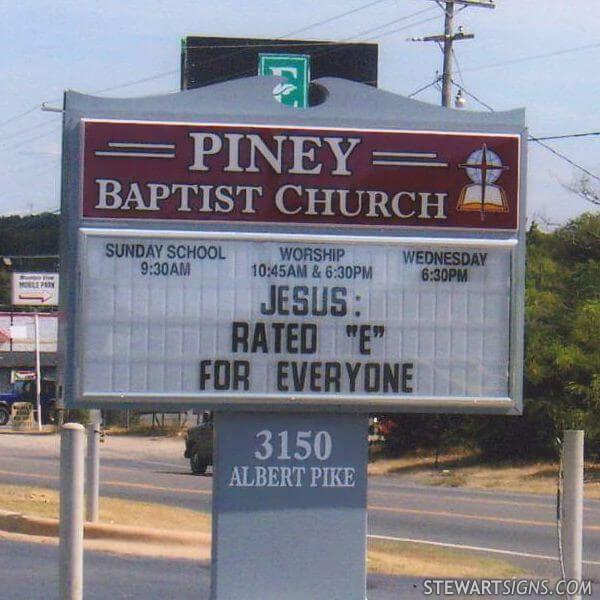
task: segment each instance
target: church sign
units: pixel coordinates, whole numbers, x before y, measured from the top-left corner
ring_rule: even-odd
[[[435,107],[341,79],[322,79],[325,101],[304,111],[276,101],[272,91],[282,80],[258,76],[168,96],[118,100],[66,93],[64,123],[61,288],[61,377],[67,406],[102,408],[129,407],[160,409],[213,408],[215,430],[211,599],[220,600],[334,600],[362,600],[366,597],[367,415],[373,412],[469,412],[515,414],[521,412],[525,220],[523,197],[526,132],[521,111],[489,114],[463,113]]]
[[[519,412],[520,408],[523,231],[522,184],[522,126],[486,127],[484,120],[470,127],[402,127],[376,122],[357,127],[333,115],[313,125],[310,111],[292,113],[271,121],[267,118],[157,118],[157,110],[133,118],[133,108],[106,118],[107,111],[83,113],[72,123],[77,142],[71,198],[79,285],[71,290],[77,316],[72,325],[74,357],[71,381],[76,402],[85,405],[198,405],[227,409],[266,407],[277,410],[345,406],[358,410]]]

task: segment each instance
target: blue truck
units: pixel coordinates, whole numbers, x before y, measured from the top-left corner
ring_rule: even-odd
[[[9,391],[0,393],[0,425],[5,425],[9,422],[12,412],[12,404],[19,402],[28,402],[32,404],[35,410],[36,402],[36,384],[35,380],[27,380],[25,381],[17,381],[13,383]],[[56,385],[54,381],[48,380],[42,380],[41,385],[41,389],[40,400],[43,423],[54,423],[56,420]]]

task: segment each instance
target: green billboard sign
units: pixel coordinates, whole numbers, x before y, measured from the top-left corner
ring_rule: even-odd
[[[274,96],[279,102],[291,106],[303,108],[308,107],[308,94],[310,78],[310,57],[306,55],[286,54],[261,54],[259,56],[259,75],[275,76],[284,77],[286,81],[278,84],[274,90]]]

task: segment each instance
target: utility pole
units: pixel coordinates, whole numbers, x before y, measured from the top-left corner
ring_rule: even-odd
[[[452,75],[452,53],[454,38],[453,26],[454,22],[454,1],[447,1],[445,7],[444,33],[443,54],[442,96],[442,106],[447,107],[451,107]]]
[[[471,6],[486,8],[495,8],[494,0],[447,0],[443,2],[440,0],[435,0],[438,5],[443,9],[445,14],[444,25],[444,33],[441,35],[434,35],[417,38],[409,38],[410,41],[435,42],[439,44],[443,52],[443,73],[441,78],[442,84],[442,106],[451,108],[452,92],[452,54],[454,41],[459,41],[474,38],[474,34],[464,32],[460,26],[457,33],[454,32],[454,27],[455,5],[458,4],[464,8]]]

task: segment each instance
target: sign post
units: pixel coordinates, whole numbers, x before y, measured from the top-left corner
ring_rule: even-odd
[[[34,316],[35,340],[35,356],[36,388],[36,407],[37,415],[38,431],[42,431],[42,421],[41,398],[41,370],[40,347],[39,315],[36,312]]]
[[[207,408],[215,410],[216,453],[213,510],[213,599],[315,598],[365,599],[365,572],[367,421],[369,412],[458,412],[519,414],[521,410],[522,334],[524,274],[524,129],[522,112],[483,114],[455,113],[342,80],[327,79],[317,82],[329,92],[324,103],[305,112],[273,101],[274,79],[259,77],[142,101],[110,100],[67,93],[65,104],[65,173],[62,308],[75,318],[63,320],[65,403],[88,408]]]

